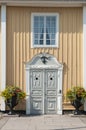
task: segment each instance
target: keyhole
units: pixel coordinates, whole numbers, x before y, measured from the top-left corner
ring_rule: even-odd
[[[37,76],[36,79],[37,80],[38,80]]]
[[[52,76],[50,79],[51,80],[53,80]]]

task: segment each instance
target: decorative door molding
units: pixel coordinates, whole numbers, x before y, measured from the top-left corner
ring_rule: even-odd
[[[41,53],[33,57],[31,61],[26,63],[25,65],[26,75],[26,95],[27,93],[26,102],[26,114],[32,114],[30,113],[36,114],[37,111],[40,114],[46,114],[51,113],[62,114],[62,81],[63,65],[59,63],[55,57],[49,54],[45,53]],[[47,60],[44,62],[42,61]],[[33,105],[34,107],[34,108],[32,107]],[[56,77],[56,81],[55,79]],[[43,59],[44,58],[46,59]]]

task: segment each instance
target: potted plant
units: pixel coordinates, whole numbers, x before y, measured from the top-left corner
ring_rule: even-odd
[[[84,88],[83,87],[75,86],[73,87],[67,91],[67,95],[66,93],[67,98],[75,108],[74,114],[80,114],[80,112],[79,108],[84,104],[86,96],[86,92]]]
[[[1,96],[4,97],[5,102],[8,107],[9,105],[10,110],[9,114],[13,114],[13,109],[21,100],[25,98],[26,95],[25,92],[22,91],[19,87],[13,86],[7,86],[4,91],[1,92]]]

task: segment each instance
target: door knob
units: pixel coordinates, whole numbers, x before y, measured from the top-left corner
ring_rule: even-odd
[[[60,89],[59,91],[60,95],[62,91]]]

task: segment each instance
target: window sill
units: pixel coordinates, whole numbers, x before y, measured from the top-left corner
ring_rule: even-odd
[[[59,47],[55,45],[53,46],[54,45],[51,45],[47,46],[33,46],[30,48],[59,48]]]

